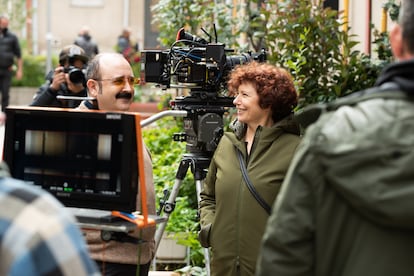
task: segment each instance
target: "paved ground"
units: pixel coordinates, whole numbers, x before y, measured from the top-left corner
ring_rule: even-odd
[[[23,87],[12,87],[10,93],[10,105],[28,105],[31,103],[33,96],[36,92],[37,88],[35,88],[29,87],[31,88]],[[1,156],[3,156],[4,136],[4,125],[0,125],[0,150]]]

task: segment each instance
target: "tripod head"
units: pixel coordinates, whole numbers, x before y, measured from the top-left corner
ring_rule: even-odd
[[[233,107],[233,98],[219,96],[215,93],[196,90],[198,91],[192,91],[190,96],[184,97],[178,97],[173,101],[171,101],[171,108],[178,110],[183,110],[187,111],[187,115],[184,119],[184,133],[178,133],[174,135],[173,141],[187,142],[186,147],[187,152],[201,155],[211,157],[217,147],[218,143],[224,132],[223,116],[229,107]]]

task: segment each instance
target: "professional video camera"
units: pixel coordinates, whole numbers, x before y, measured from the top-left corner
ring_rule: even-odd
[[[211,42],[211,36],[203,29],[204,33],[209,36],[210,42],[186,32],[182,27],[177,34],[176,40],[168,50],[142,50],[142,58],[141,83],[151,82],[156,83],[163,89],[174,88],[190,88],[190,95],[177,97],[171,104],[172,109],[187,111],[187,115],[184,119],[184,125],[185,133],[175,134],[174,141],[187,141],[187,151],[194,153],[203,153],[211,157],[223,133],[223,115],[228,108],[233,106],[233,97],[220,96],[226,87],[228,73],[237,65],[254,60],[261,62],[266,60],[266,54],[264,50],[260,53],[246,53],[239,55],[227,55],[235,50],[225,48],[225,44],[217,42],[217,35],[214,43]]]

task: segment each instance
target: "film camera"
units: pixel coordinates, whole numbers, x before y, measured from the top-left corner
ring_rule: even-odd
[[[234,50],[225,48],[225,44],[216,42],[212,43],[188,33],[183,28],[178,31],[176,40],[168,50],[146,50],[142,51],[141,83],[149,82],[156,83],[163,89],[174,88],[190,88],[189,96],[180,96],[170,103],[172,109],[187,111],[187,115],[184,119],[184,127],[185,133],[176,134],[173,140],[187,142],[186,150],[192,153],[203,153],[211,157],[223,133],[223,115],[228,108],[233,106],[233,97],[220,96],[225,91],[228,73],[236,66],[255,60],[261,62],[266,61],[266,54],[264,50],[260,53],[246,53],[239,55],[227,55]]]

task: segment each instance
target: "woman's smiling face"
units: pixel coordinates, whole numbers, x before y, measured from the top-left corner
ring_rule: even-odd
[[[265,118],[268,118],[270,114],[270,108],[264,109],[260,107],[259,102],[259,96],[254,85],[250,82],[245,82],[240,84],[238,88],[236,97],[233,102],[236,107],[237,111],[237,117],[239,121],[248,125],[253,126],[261,124]]]

